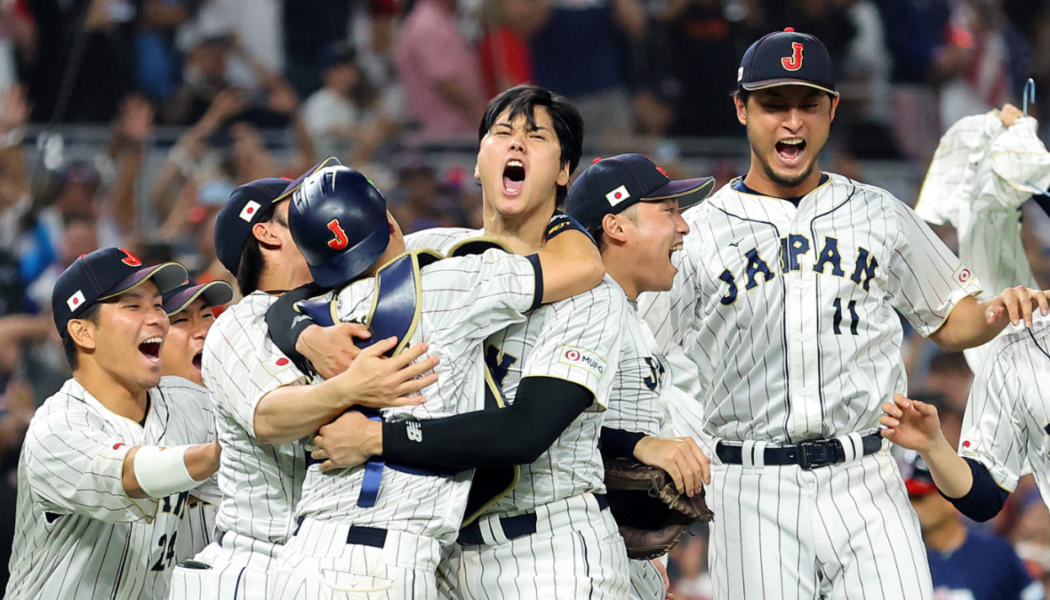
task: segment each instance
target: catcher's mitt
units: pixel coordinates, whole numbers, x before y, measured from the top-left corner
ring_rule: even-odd
[[[625,541],[629,558],[648,560],[665,554],[676,544],[690,525],[697,521],[711,521],[714,515],[706,505],[704,490],[692,497],[678,492],[670,475],[660,468],[648,466],[631,459],[605,459],[605,480],[610,508]]]

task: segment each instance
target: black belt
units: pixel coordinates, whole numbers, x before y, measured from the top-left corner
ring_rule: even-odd
[[[352,545],[361,545],[379,548],[384,548],[387,535],[387,529],[351,525],[346,538],[346,543]],[[293,534],[297,536],[305,519],[301,516],[297,522],[297,526]]]
[[[766,447],[764,451],[764,464],[773,466],[796,465],[807,470],[845,462],[845,452],[839,439],[830,440],[815,440],[805,441],[795,446],[785,447]],[[743,465],[742,454],[742,446],[718,442],[716,449],[716,454],[723,464]],[[862,455],[866,456],[879,451],[882,446],[882,437],[878,432],[862,437]]]
[[[500,526],[506,539],[511,540],[536,533],[537,514],[532,513],[499,518]],[[480,518],[461,529],[457,541],[461,546],[481,545],[485,544],[480,527]],[[603,494],[593,494],[601,511],[609,508],[608,498]]]

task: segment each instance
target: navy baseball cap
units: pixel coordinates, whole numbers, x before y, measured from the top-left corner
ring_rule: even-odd
[[[298,178],[291,181],[280,178],[267,178],[256,180],[240,186],[234,190],[229,199],[217,215],[214,233],[214,240],[217,256],[225,268],[232,274],[236,275],[239,268],[240,260],[244,247],[250,238],[252,227],[266,216],[273,205],[288,199],[308,175],[331,163],[339,164],[335,158],[328,158],[312,168]]]
[[[930,494],[936,492],[937,488],[927,465],[917,452],[909,450],[904,457],[904,464],[902,469],[904,476],[907,492],[912,496],[921,496]]]
[[[715,180],[711,177],[672,181],[663,170],[646,157],[639,154],[623,154],[613,157],[596,159],[588,169],[580,175],[569,190],[565,203],[565,212],[574,218],[589,231],[599,225],[606,214],[616,214],[639,202],[648,201],[660,201],[678,197],[680,209],[685,209],[698,203],[709,195],[713,189]]]
[[[751,45],[744,54],[738,73],[738,87],[751,91],[786,85],[801,85],[836,94],[834,72],[831,58],[824,44],[814,36],[796,32],[790,27],[783,31],[768,34]]]
[[[65,334],[68,321],[80,317],[86,309],[97,303],[117,296],[134,288],[151,279],[162,294],[180,285],[187,277],[187,272],[182,265],[172,262],[151,266],[143,266],[142,261],[126,249],[113,247],[100,249],[80,257],[58,277],[52,295],[52,305],[55,324],[60,334]]]
[[[191,278],[187,278],[182,284],[162,294],[164,311],[170,316],[174,315],[184,310],[199,297],[203,297],[209,307],[218,307],[231,301],[233,297],[233,289],[229,284],[223,281],[214,281],[203,284],[198,284]]]

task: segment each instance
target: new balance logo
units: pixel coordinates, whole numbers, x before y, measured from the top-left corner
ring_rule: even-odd
[[[407,435],[410,441],[421,442],[422,440],[422,435],[421,426],[419,422],[411,421],[407,423]]]

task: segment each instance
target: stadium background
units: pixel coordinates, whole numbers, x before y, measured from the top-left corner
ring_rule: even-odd
[[[1029,110],[1035,117],[1050,111],[1050,1],[1033,0],[0,0],[0,574],[2,597],[13,530],[17,456],[32,411],[69,376],[49,314],[50,290],[58,274],[75,258],[100,246],[125,245],[148,261],[179,260],[200,280],[230,279],[216,260],[211,237],[215,213],[235,186],[263,176],[295,175],[330,154],[368,174],[385,193],[406,231],[435,226],[480,226],[480,190],[472,176],[479,118],[488,97],[509,86],[529,80],[571,97],[587,122],[584,169],[591,158],[630,151],[647,154],[674,176],[714,175],[721,186],[748,168],[747,142],[730,101],[740,55],[760,35],[789,26],[820,37],[833,55],[842,101],[821,167],[888,189],[912,205],[942,131],[960,117],[1020,101],[1024,81],[1031,76],[1044,93]],[[940,403],[947,430],[957,435],[972,375],[963,359],[909,334],[904,347],[912,394],[925,393]],[[1000,517],[980,527],[1006,536],[1036,578],[1050,586],[1050,517],[1031,481],[1023,481]],[[672,552],[670,571],[676,599],[707,600],[706,531],[699,529]],[[1023,237],[1040,287],[1050,288],[1050,218],[1031,201],[1023,211]],[[937,232],[954,248],[954,231],[940,227]],[[1040,128],[1044,142],[1050,132],[1046,118]]]

